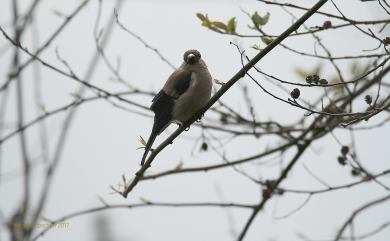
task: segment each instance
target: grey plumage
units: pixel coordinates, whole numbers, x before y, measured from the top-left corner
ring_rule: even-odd
[[[142,158],[141,165],[143,165],[155,139],[172,121],[182,123],[188,120],[197,112],[206,105],[211,96],[212,82],[212,78],[208,70],[206,65],[202,59],[198,50],[189,50],[184,53],[184,61],[180,67],[175,71],[171,75],[168,79],[160,92],[153,98],[151,107],[150,108],[155,114],[153,127],[149,138],[145,147],[145,151]]]

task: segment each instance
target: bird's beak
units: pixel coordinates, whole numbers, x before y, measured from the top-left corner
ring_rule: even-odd
[[[193,54],[189,54],[187,58],[187,63],[190,64],[194,64],[196,61],[196,56]]]

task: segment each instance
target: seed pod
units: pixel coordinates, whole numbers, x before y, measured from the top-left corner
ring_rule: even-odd
[[[341,152],[343,156],[347,155],[349,151],[349,147],[347,146],[342,146],[341,151]]]
[[[356,168],[353,168],[351,171],[351,175],[354,176],[359,176],[361,172],[360,169]]]
[[[311,75],[310,75],[306,77],[306,83],[311,84],[313,80]]]
[[[292,90],[290,94],[293,99],[298,99],[300,95],[300,90],[297,88],[296,88]]]
[[[365,98],[365,102],[370,105],[372,103],[372,99],[371,95],[366,95]]]
[[[208,150],[208,144],[205,142],[203,142],[201,146],[201,150],[206,151]]]
[[[318,84],[320,80],[320,77],[318,75],[314,74],[315,75],[312,75],[313,82],[316,84]]]
[[[332,26],[332,22],[328,20],[329,21],[325,21],[323,24],[323,28],[326,29],[333,27]]]
[[[386,37],[386,38],[382,40],[382,41],[385,46],[390,45],[390,37]]]
[[[228,115],[224,113],[221,113],[220,117],[220,121],[224,124],[226,124],[228,120]]]
[[[320,79],[319,83],[322,85],[327,85],[328,83],[329,82],[325,79]]]
[[[337,161],[338,159],[339,164],[344,166],[345,164],[346,166],[346,158],[343,156],[338,156]]]

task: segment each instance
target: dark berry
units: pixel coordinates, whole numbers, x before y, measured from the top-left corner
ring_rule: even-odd
[[[348,154],[349,150],[349,147],[347,146],[342,146],[341,151],[342,155],[344,155],[344,156]]]
[[[390,45],[390,37],[386,37],[386,38],[382,40],[382,41],[385,46]]]
[[[351,170],[351,175],[354,176],[359,176],[361,172],[360,169],[354,168]]]
[[[295,99],[299,98],[300,94],[300,90],[297,88],[296,88],[292,90],[290,95],[291,95],[292,98]]]
[[[228,119],[228,115],[224,113],[221,113],[220,117],[220,121],[225,124],[226,122],[227,124]]]
[[[366,95],[365,98],[365,102],[370,105],[372,103],[372,99],[371,95]]]
[[[318,84],[320,80],[320,77],[318,75],[314,74],[315,75],[312,75],[313,82],[316,84]]]
[[[306,77],[306,82],[309,84],[311,84],[313,80],[311,75],[310,75]]]
[[[332,26],[332,22],[328,20],[329,21],[325,21],[323,24],[323,28],[326,29],[333,27]]]
[[[346,158],[343,156],[338,156],[337,161],[338,159],[339,164],[344,166],[345,164],[346,166]]]
[[[203,151],[207,151],[208,149],[208,144],[205,142],[203,142],[201,146],[201,148]]]
[[[327,85],[328,83],[329,82],[325,79],[320,79],[319,83],[322,85]]]

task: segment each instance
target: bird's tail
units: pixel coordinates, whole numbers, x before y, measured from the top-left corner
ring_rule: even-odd
[[[144,153],[141,161],[141,165],[144,165],[146,158],[158,134],[157,130],[154,129],[156,128],[153,128],[151,133],[146,144]]]

